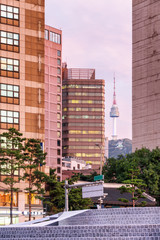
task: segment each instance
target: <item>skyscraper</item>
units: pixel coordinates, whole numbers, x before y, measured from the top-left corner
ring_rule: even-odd
[[[13,127],[20,131],[27,138],[35,138],[40,140],[44,144],[44,0],[23,0],[19,1],[15,0],[4,0],[0,2],[0,133],[1,133],[12,127]],[[28,201],[27,195],[23,190],[25,185],[24,181],[19,183],[20,191],[14,197],[14,222],[23,221],[25,217],[17,215],[21,212],[27,211]],[[5,205],[6,213],[9,203],[10,193],[4,193],[2,186],[0,186],[0,213]],[[37,215],[43,212],[41,202],[33,197],[32,202],[34,205],[33,210]],[[8,222],[7,213],[0,221]]]
[[[156,146],[160,146],[160,79],[160,70],[159,63],[160,55],[159,51],[160,47],[159,29],[160,19],[159,21],[160,8],[159,1],[142,1],[144,0],[135,1],[133,0],[133,67],[133,123],[133,151],[137,148],[141,148],[143,146],[147,147],[151,149],[155,148]]]
[[[58,180],[62,180],[62,168],[61,170],[62,162],[62,105],[62,81],[61,74],[62,76],[61,68],[62,46],[62,34],[61,30],[56,29],[52,27],[46,26],[45,29],[45,148],[47,152],[47,165],[52,168],[56,169],[56,172]]]
[[[63,156],[67,157],[68,156],[76,157],[92,163],[94,167],[98,169],[100,164],[101,154],[102,152],[102,159],[104,155],[105,121],[105,80],[95,79],[95,69],[89,69],[67,68],[66,64],[64,64],[63,69],[63,89],[62,93],[63,99],[62,103],[63,109],[62,125],[63,133]]]

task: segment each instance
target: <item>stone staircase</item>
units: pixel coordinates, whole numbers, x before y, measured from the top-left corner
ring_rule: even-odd
[[[72,212],[61,214],[61,216],[54,220],[47,220],[43,223],[37,223],[32,220],[32,224],[26,223],[26,225],[19,226],[1,227],[0,230],[0,240],[7,240],[11,239],[20,240],[60,240],[160,240],[160,207],[155,207],[147,208],[126,208],[93,210],[81,211],[76,212]]]

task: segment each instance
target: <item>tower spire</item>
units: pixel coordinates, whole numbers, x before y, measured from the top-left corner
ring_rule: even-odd
[[[116,105],[116,93],[115,80],[115,72],[114,74],[114,87],[113,100],[113,105]]]
[[[110,115],[110,116],[113,120],[113,130],[112,139],[115,140],[117,139],[116,128],[116,120],[118,116],[119,118],[119,112],[118,107],[116,101],[116,94],[115,79],[115,72],[114,74],[114,82],[113,97],[113,104],[111,108]]]

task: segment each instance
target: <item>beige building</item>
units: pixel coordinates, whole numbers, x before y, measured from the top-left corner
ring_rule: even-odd
[[[8,128],[13,127],[23,133],[26,138],[35,138],[40,139],[43,144],[44,142],[44,0],[23,0],[19,1],[15,0],[1,0],[0,3],[0,133],[5,132]],[[21,222],[28,218],[27,214],[28,210],[28,200],[27,196],[23,191],[25,184],[21,182],[18,184],[21,191],[14,196],[14,217],[13,222]],[[4,191],[5,187],[0,181],[0,225],[7,224],[9,223],[9,209],[10,193],[6,194]],[[41,202],[33,197],[32,202],[33,218],[42,217],[43,210]]]
[[[159,1],[139,0],[133,0],[133,67],[133,143],[133,152],[136,148],[140,148],[144,146],[151,149],[155,148],[160,145],[160,62],[160,55],[159,51],[160,47],[160,40],[159,36],[160,32],[160,21],[159,17],[160,11],[160,6]]]

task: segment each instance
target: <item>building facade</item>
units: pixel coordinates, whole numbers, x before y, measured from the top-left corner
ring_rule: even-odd
[[[159,27],[160,21],[159,17],[160,9],[159,1],[141,0],[137,1],[133,1],[133,85],[133,126],[133,151],[137,148],[146,147],[151,149],[155,148],[160,145],[160,104],[160,72],[159,61],[160,55],[159,51],[160,47],[160,31]]]
[[[0,133],[1,133],[12,127],[20,131],[27,138],[35,138],[40,140],[44,144],[44,0],[1,0],[0,3]],[[23,190],[26,186],[24,182],[21,182],[17,184],[21,191],[14,195],[14,207],[13,222],[20,222],[25,220],[25,213],[28,220],[27,212],[28,210],[28,199]],[[4,193],[5,186],[1,181],[0,184],[0,224],[8,224],[10,193]],[[40,201],[33,199],[32,203],[34,204],[33,211],[42,218],[43,207]]]
[[[62,71],[61,67],[62,47],[62,34],[61,30],[56,29],[52,27],[45,26],[45,147],[47,154],[47,165],[52,168],[56,169],[57,177],[59,181],[62,179],[62,119]]]
[[[62,124],[63,136],[62,141],[63,139],[63,156],[66,157],[70,156],[79,158],[88,162],[92,163],[93,167],[98,169],[100,165],[101,155],[104,160],[104,155],[105,115],[105,84],[104,80],[95,79],[95,69],[73,69],[75,68],[68,69],[66,65],[67,64],[63,64],[63,87],[62,95],[63,99],[62,104],[63,110]],[[100,149],[102,146],[102,150]]]

